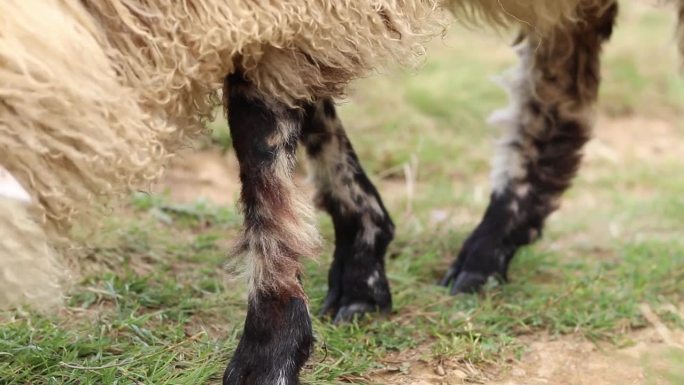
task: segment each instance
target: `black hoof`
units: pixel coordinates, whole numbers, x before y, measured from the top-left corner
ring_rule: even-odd
[[[339,324],[351,322],[356,318],[362,317],[367,314],[376,313],[387,314],[391,311],[391,307],[381,308],[378,305],[358,302],[340,307],[333,320],[333,324]]]
[[[367,314],[379,312],[385,314],[391,312],[392,303],[389,285],[383,269],[379,268],[374,270],[363,269],[353,274],[347,274],[343,273],[333,280],[320,312],[320,316],[330,316],[334,324],[349,322],[355,318]],[[335,270],[331,270],[331,274],[335,274]],[[366,274],[359,274],[364,270]]]
[[[506,282],[508,265],[517,248],[506,244],[495,238],[472,235],[465,243],[456,261],[449,269],[439,284],[449,288],[450,295],[479,292],[491,277],[502,282]]]
[[[459,274],[453,280],[453,285],[451,283],[450,294],[453,295],[464,293],[474,293],[479,292],[486,283],[489,277],[481,273],[464,271]]]
[[[304,299],[292,297],[283,299],[272,296],[257,295],[255,300],[250,299],[249,307],[243,335],[235,352],[224,374],[223,385],[299,385],[299,371],[308,358],[313,344],[312,326]]]

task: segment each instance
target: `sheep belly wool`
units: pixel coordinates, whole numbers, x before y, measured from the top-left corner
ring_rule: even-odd
[[[262,92],[287,103],[327,96],[339,96],[350,81],[390,61],[413,65],[422,53],[422,43],[442,30],[443,22],[435,0],[328,0],[324,1],[226,0],[5,0],[0,3],[0,165],[10,172],[30,195],[31,205],[4,197],[0,202],[0,288],[2,305],[15,305],[27,299],[34,304],[54,295],[63,270],[55,256],[58,249],[68,243],[69,227],[76,221],[97,221],[101,206],[120,194],[145,185],[159,176],[165,161],[189,135],[198,132],[220,104],[216,93],[226,75],[238,70]]]
[[[446,0],[446,5],[460,21],[468,23],[475,23],[498,27],[520,26],[534,30],[541,34],[545,33],[558,26],[561,21],[574,21],[581,20],[581,10],[587,6],[605,3],[605,0]]]

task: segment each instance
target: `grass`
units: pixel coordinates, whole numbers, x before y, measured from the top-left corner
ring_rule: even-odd
[[[487,176],[494,132],[483,123],[488,112],[505,104],[505,95],[488,78],[513,64],[515,59],[499,38],[454,28],[447,40],[433,44],[429,60],[419,72],[370,78],[356,83],[350,101],[342,104],[341,113],[363,162],[379,186],[399,228],[397,236],[388,253],[388,269],[396,311],[388,319],[365,319],[338,328],[321,319],[313,321],[318,343],[303,375],[306,384],[367,383],[369,373],[391,366],[407,352],[415,352],[428,361],[468,362],[485,371],[524,351],[524,336],[574,334],[620,346],[631,344],[631,330],[647,326],[638,306],[647,302],[671,329],[684,328],[683,315],[671,309],[684,300],[684,240],[680,237],[684,224],[684,180],[681,176],[681,153],[656,152],[645,159],[629,149],[649,144],[628,137],[639,132],[614,130],[598,139],[624,152],[617,162],[589,152],[584,170],[559,211],[550,221],[544,241],[521,251],[514,261],[508,285],[492,284],[485,294],[451,297],[435,284],[484,210],[488,188]],[[216,383],[239,337],[245,314],[243,283],[224,269],[227,251],[242,222],[234,207],[218,207],[202,201],[182,205],[163,196],[136,195],[122,214],[112,218],[82,254],[93,266],[72,291],[67,307],[57,314],[39,315],[23,309],[0,314],[0,384],[183,384]],[[684,109],[684,81],[677,77],[673,43],[668,45],[672,22],[666,11],[631,5],[626,10],[606,55],[600,113],[609,122],[638,117],[644,121],[670,120],[669,140],[684,142],[684,122],[676,119]],[[320,214],[321,230],[327,245],[320,262],[306,262],[306,286],[314,313],[319,308],[326,291],[326,274],[333,232],[329,219]],[[229,148],[230,139],[217,123],[212,126],[214,144]],[[412,192],[403,180],[407,169],[414,176]],[[667,375],[681,379],[680,372]]]

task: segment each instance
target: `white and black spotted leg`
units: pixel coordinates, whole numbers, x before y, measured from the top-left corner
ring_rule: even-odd
[[[312,255],[317,246],[318,237],[311,220],[313,209],[302,192],[295,187],[292,179],[297,145],[304,114],[303,109],[291,108],[257,92],[257,88],[237,74],[227,77],[224,91],[231,134],[240,169],[242,210],[244,214],[244,230],[236,251],[244,256],[249,267],[250,285],[247,317],[239,344],[224,374],[223,385],[297,385],[299,370],[308,358],[313,341],[311,322],[307,306],[307,300],[300,283],[301,267],[298,258]]]
[[[302,134],[302,140],[311,163],[314,182],[317,190],[315,202],[332,216],[335,232],[335,248],[332,265],[329,272],[329,289],[321,311],[322,314],[332,314],[334,322],[348,321],[356,315],[371,312],[390,312],[392,303],[389,286],[385,271],[384,256],[388,245],[393,238],[394,226],[378,192],[364,172],[339,119],[332,101],[325,99],[308,107]]]
[[[521,63],[511,83],[511,107],[496,114],[491,119],[503,124],[507,130],[502,139],[493,166],[493,185],[490,203],[480,224],[466,240],[457,259],[443,278],[442,285],[449,287],[452,294],[478,291],[490,276],[505,280],[509,263],[519,248],[540,238],[545,218],[557,208],[562,194],[569,186],[580,165],[582,147],[590,138],[593,119],[593,107],[596,101],[600,79],[600,53],[602,43],[610,37],[617,12],[617,2],[608,0],[602,4],[583,10],[584,21],[557,29],[545,39],[531,33],[523,37],[518,47]]]

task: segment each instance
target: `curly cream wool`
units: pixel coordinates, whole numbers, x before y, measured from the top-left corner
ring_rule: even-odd
[[[54,294],[62,269],[56,262],[54,247],[60,248],[73,222],[96,221],[102,205],[132,188],[142,188],[159,176],[168,157],[191,135],[199,132],[220,103],[216,95],[226,75],[239,70],[264,93],[287,103],[327,96],[340,96],[348,82],[390,61],[413,65],[422,53],[422,43],[442,30],[440,13],[435,0],[385,0],[267,1],[231,0],[3,0],[0,5],[0,162],[30,195],[31,205],[3,198],[0,209],[0,291],[5,292],[2,304],[17,304],[23,296],[35,304]]]
[[[238,70],[263,93],[289,104],[316,98],[342,95],[348,82],[393,61],[413,66],[422,53],[422,43],[443,31],[442,5],[451,10],[458,20],[501,26],[520,26],[543,33],[559,21],[580,21],[579,7],[599,0],[444,0],[360,0],[290,1],[262,0],[3,0],[0,4],[0,165],[7,169],[30,196],[31,204],[0,196],[0,288],[5,294],[0,303],[14,305],[27,298],[34,304],[54,292],[65,269],[60,266],[55,252],[68,243],[69,227],[76,221],[97,221],[102,205],[133,188],[142,188],[158,178],[168,157],[191,136],[199,132],[220,104],[217,95],[225,76]],[[679,0],[681,16],[684,2]]]

